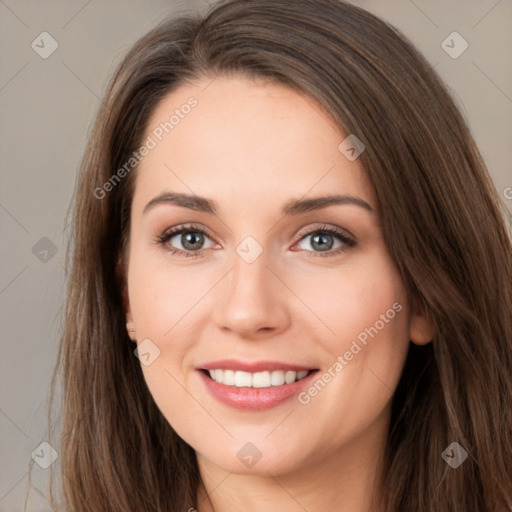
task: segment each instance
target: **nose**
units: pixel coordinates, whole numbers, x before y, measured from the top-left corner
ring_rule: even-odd
[[[254,261],[249,263],[235,253],[231,270],[219,284],[214,311],[214,321],[221,330],[233,332],[246,339],[259,339],[263,337],[274,336],[288,327],[290,321],[288,303],[290,298],[285,285],[277,276],[276,270],[269,267],[265,251]]]

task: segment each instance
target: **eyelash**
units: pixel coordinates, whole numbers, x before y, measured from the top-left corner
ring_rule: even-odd
[[[305,252],[314,254],[307,254],[307,257],[328,257],[335,256],[342,253],[348,248],[356,246],[356,241],[348,236],[340,230],[329,226],[322,226],[313,230],[299,233],[299,238],[296,243],[300,242],[305,238],[314,234],[328,234],[333,236],[343,243],[346,247],[341,247],[334,251],[325,252],[325,253],[307,250]],[[187,233],[199,233],[210,238],[208,234],[202,229],[193,225],[185,225],[169,229],[161,235],[157,236],[155,242],[162,246],[173,255],[177,254],[186,257],[196,257],[201,256],[205,249],[194,251],[186,251],[166,246],[170,239],[177,235]]]

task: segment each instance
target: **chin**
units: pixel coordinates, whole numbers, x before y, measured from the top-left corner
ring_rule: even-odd
[[[281,442],[272,442],[268,440],[261,442],[230,440],[229,446],[223,445],[213,452],[209,446],[205,451],[196,451],[198,456],[208,460],[212,464],[229,472],[239,474],[269,476],[267,475],[277,476],[291,473],[304,465],[304,446],[285,445]]]

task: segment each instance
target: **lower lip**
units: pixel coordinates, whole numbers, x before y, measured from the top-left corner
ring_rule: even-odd
[[[273,386],[266,388],[256,388],[229,386],[217,382],[207,376],[203,371],[199,371],[200,376],[205,384],[209,392],[220,402],[233,408],[245,410],[258,411],[269,409],[278,405],[290,399],[300,393],[304,387],[308,386],[317,371],[312,371],[307,377],[289,384],[284,384],[280,386]]]

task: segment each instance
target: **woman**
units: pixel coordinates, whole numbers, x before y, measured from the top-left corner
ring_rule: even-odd
[[[66,321],[58,359],[65,392],[61,451],[63,511],[126,511],[329,510],[359,512],[512,511],[512,477],[507,463],[512,458],[512,254],[500,201],[468,129],[437,74],[401,34],[364,10],[336,0],[229,0],[214,5],[204,17],[188,16],[164,22],[135,44],[111,80],[84,156],[77,193]]]

